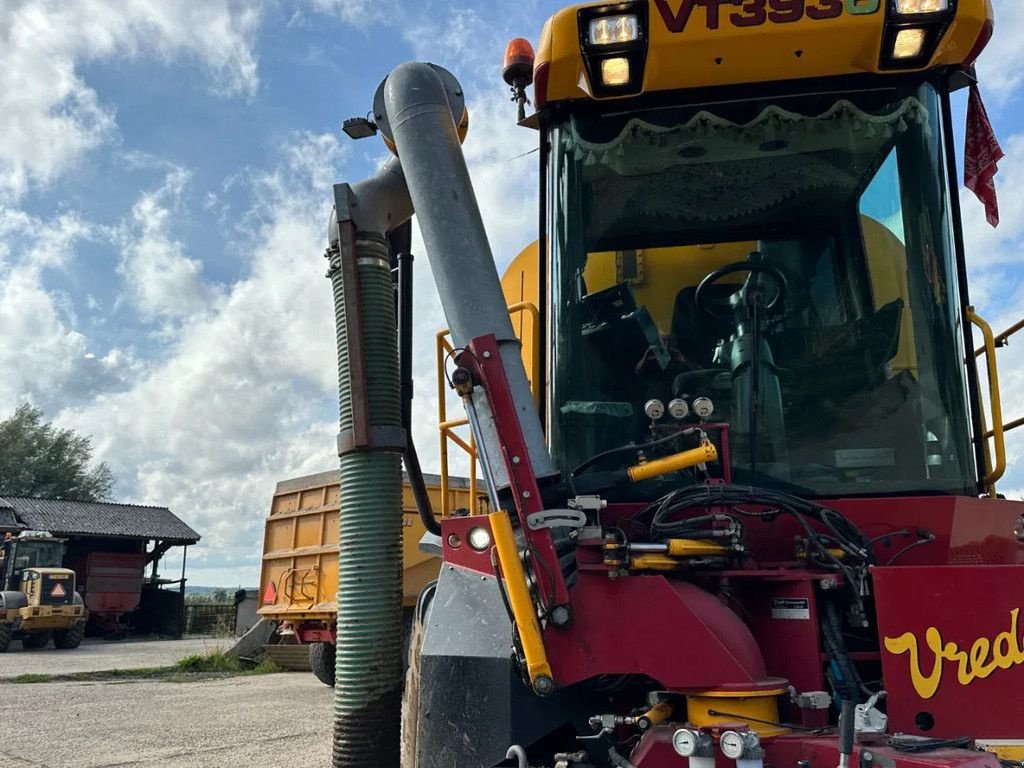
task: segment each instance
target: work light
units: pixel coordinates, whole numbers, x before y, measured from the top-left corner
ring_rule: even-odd
[[[926,37],[926,33],[924,29],[920,28],[910,28],[901,30],[897,33],[893,47],[893,58],[898,60],[911,59],[919,57],[923,49]]]
[[[580,44],[592,95],[596,98],[633,95],[642,92],[647,51],[649,10],[646,0],[633,0],[606,5],[589,5],[578,9],[577,16]]]
[[[895,12],[901,15],[911,15],[943,12],[949,10],[949,0],[895,0]]]
[[[634,14],[621,14],[623,15],[605,16],[593,19],[589,23],[589,44],[601,46],[630,43],[639,39],[640,31],[639,18]]]

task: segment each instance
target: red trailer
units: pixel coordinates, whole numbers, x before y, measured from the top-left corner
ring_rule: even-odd
[[[104,552],[86,552],[69,563],[78,576],[80,591],[89,610],[89,628],[92,632],[106,635],[117,634],[126,628],[128,615],[140,606],[146,559],[144,554]]]

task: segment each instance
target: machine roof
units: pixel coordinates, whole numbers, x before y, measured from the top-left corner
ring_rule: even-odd
[[[17,497],[0,498],[0,524],[6,510],[12,510],[19,527],[48,531],[57,536],[92,536],[164,541],[175,544],[196,544],[201,536],[166,508],[114,503],[89,502]]]
[[[18,531],[24,527],[18,520],[13,509],[5,499],[0,498],[0,533]]]

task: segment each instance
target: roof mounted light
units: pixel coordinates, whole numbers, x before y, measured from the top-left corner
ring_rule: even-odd
[[[640,23],[636,14],[621,14],[610,16],[604,16],[590,20],[588,42],[592,45],[598,46],[627,44],[638,40],[640,36]]]
[[[950,9],[950,4],[949,0],[895,0],[895,12],[900,15],[914,15],[946,12]]]

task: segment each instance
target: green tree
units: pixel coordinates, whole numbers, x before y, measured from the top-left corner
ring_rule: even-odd
[[[84,501],[105,501],[110,499],[114,484],[112,472],[106,463],[92,464],[92,445],[89,437],[83,436],[70,429],[59,429],[49,422],[45,422],[42,410],[23,403],[8,420],[0,422],[0,496],[25,496]]]

